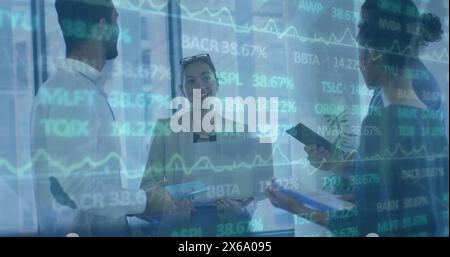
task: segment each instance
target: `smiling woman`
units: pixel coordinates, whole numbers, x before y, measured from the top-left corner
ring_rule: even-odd
[[[194,204],[191,199],[179,199],[168,191],[167,187],[157,187],[149,191],[152,199],[152,214],[162,220],[157,233],[163,236],[194,227],[200,227],[203,236],[218,236],[224,224],[233,225],[240,222],[245,229],[240,234],[248,232],[251,214],[254,210],[254,205],[259,185],[260,174],[273,174],[270,158],[271,146],[262,147],[252,135],[251,130],[256,131],[256,101],[252,98],[245,100],[241,98],[225,99],[225,108],[215,95],[220,87],[216,79],[216,71],[209,55],[203,54],[182,59],[181,64],[182,83],[180,87],[185,97],[177,97],[171,103],[172,108],[183,107],[170,118],[159,120],[158,124],[166,125],[170,123],[172,133],[153,139],[144,176],[141,185],[144,189],[162,182],[169,185],[181,185],[193,181],[201,181],[208,187],[208,191]],[[244,168],[240,165],[233,165],[232,162],[250,162],[256,155],[245,155],[254,151],[258,152],[261,159],[267,160],[266,165]],[[277,133],[277,104],[276,99],[271,102],[270,125]],[[233,118],[227,121],[227,115],[222,112],[226,107],[233,111],[235,106],[243,108],[236,113],[241,113],[239,119]],[[243,121],[245,104],[250,110],[248,128]],[[266,112],[258,112],[265,115],[260,120],[261,125],[267,125],[265,121]],[[223,190],[215,192],[225,186],[234,190]],[[267,151],[256,151],[259,146]],[[231,136],[225,131],[236,132]],[[272,143],[269,137],[265,143]],[[238,180],[236,176],[247,179]]]

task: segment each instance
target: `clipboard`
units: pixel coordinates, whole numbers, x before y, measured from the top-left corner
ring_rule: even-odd
[[[333,211],[348,210],[354,208],[354,204],[345,201],[338,198],[337,196],[324,191],[320,191],[290,190],[285,188],[273,181],[272,184],[278,191],[283,193],[293,198],[297,201],[318,210],[326,212],[327,211]]]

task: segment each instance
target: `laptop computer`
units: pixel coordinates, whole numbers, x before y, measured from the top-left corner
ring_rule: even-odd
[[[168,191],[175,195],[185,197],[191,197],[194,202],[204,203],[211,202],[218,198],[227,197],[236,200],[256,199],[257,200],[264,198],[264,193],[265,185],[274,177],[273,165],[272,148],[272,144],[261,144],[258,138],[245,138],[240,140],[232,139],[228,140],[225,138],[215,142],[196,144],[193,150],[193,160],[187,180],[177,185],[171,185],[167,187]]]

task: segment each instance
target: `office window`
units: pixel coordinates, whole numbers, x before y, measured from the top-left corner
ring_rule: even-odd
[[[31,234],[36,227],[33,212],[33,196],[30,177],[29,160],[29,132],[30,116],[34,92],[32,30],[33,32],[32,15],[30,1],[23,1],[5,0],[0,3],[0,113],[0,205],[2,210],[0,217],[0,235],[8,235]]]

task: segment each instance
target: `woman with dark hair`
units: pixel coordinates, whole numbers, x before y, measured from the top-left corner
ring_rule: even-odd
[[[160,217],[157,236],[168,236],[187,228],[201,227],[201,236],[217,236],[221,227],[219,224],[249,222],[250,214],[254,208],[253,199],[239,195],[234,192],[218,193],[214,195],[215,187],[222,187],[225,172],[219,174],[211,169],[193,168],[196,162],[213,153],[204,152],[202,145],[214,144],[220,145],[226,142],[247,142],[251,136],[248,132],[236,133],[207,132],[202,129],[200,132],[171,132],[170,134],[154,137],[150,147],[149,157],[141,184],[141,188],[149,192],[151,207],[149,211],[150,216]],[[215,67],[209,54],[201,54],[184,58],[180,61],[181,75],[181,81],[180,90],[191,106],[197,101],[203,101],[207,98],[216,96],[219,89],[219,83]],[[169,185],[182,185],[189,188],[188,182],[196,181],[200,178],[207,188],[207,193],[200,189],[201,194],[195,196],[201,200],[201,204],[195,203],[189,199],[181,200],[174,197],[164,186]],[[160,119],[155,127],[170,127],[170,119]],[[202,119],[210,110],[202,110],[200,115]],[[193,114],[190,114],[190,126],[194,126]],[[179,165],[172,160],[183,160],[183,165]],[[200,94],[194,97],[194,90],[200,90]],[[235,179],[242,179],[242,174],[238,174]],[[221,116],[222,120],[221,124],[225,124],[225,119]],[[214,119],[214,125],[219,122]],[[238,126],[233,121],[233,127]]]
[[[339,174],[346,176],[352,181],[355,208],[351,210],[343,210],[332,212],[320,212],[307,207],[293,198],[277,190],[276,186],[271,187],[266,191],[268,196],[274,205],[310,219],[329,228],[335,236],[364,236],[371,233],[376,233],[382,236],[448,236],[448,147],[445,128],[442,121],[442,114],[421,101],[412,83],[419,62],[419,49],[440,39],[442,32],[439,18],[430,14],[419,14],[417,8],[411,0],[393,1],[388,9],[382,0],[367,0],[362,7],[358,39],[360,46],[359,54],[361,71],[368,87],[379,91],[382,98],[382,107],[370,110],[362,124],[359,147],[351,163],[347,162],[344,167],[340,167]],[[333,154],[327,153],[312,146],[306,146],[311,162],[320,162],[320,157],[333,160]],[[386,22],[394,25],[385,27]]]

